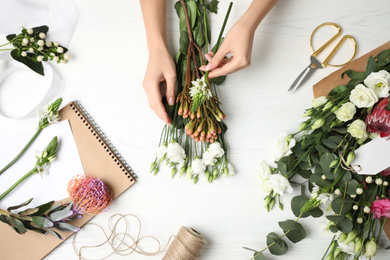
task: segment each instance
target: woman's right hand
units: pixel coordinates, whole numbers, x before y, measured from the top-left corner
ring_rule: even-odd
[[[145,75],[143,82],[143,87],[146,93],[150,107],[155,113],[159,117],[167,124],[171,124],[172,121],[168,115],[162,102],[162,98],[160,90],[160,84],[166,81],[166,95],[167,101],[169,105],[175,105],[175,96],[176,74],[175,65],[173,60],[170,54],[166,48],[161,49],[151,50],[149,53],[149,58],[147,67]]]

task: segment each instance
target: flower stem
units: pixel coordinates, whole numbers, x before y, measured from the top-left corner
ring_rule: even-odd
[[[7,43],[0,45],[0,47],[7,46],[5,45],[11,44],[11,42],[7,42]]]
[[[34,135],[29,141],[19,154],[7,165],[2,169],[0,171],[0,175],[4,172],[18,160],[24,153],[33,142],[42,130],[44,128],[39,127],[35,134]]]
[[[0,196],[0,200],[1,200],[7,195],[16,187],[22,182],[26,179],[33,174],[37,173],[37,169],[35,166],[34,168],[22,177],[14,184],[2,194]]]
[[[0,49],[0,51],[10,51],[15,49],[12,48],[10,49]]]

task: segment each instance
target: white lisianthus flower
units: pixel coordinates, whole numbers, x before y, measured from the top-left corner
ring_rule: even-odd
[[[359,84],[351,91],[350,100],[353,103],[359,108],[368,108],[373,106],[378,100],[378,98],[375,93],[374,90],[366,87],[362,84]]]
[[[208,166],[213,166],[217,161],[217,160],[212,154],[210,151],[206,150],[203,154],[203,158],[202,158],[205,165]]]
[[[235,170],[232,164],[230,163],[227,164],[228,172],[228,176],[236,175],[235,174]]]
[[[283,157],[290,155],[292,153],[291,148],[293,148],[295,145],[295,139],[291,138],[288,137],[286,133],[281,133],[279,137],[276,142],[276,145],[274,149],[274,155],[276,160],[278,160]]]
[[[293,188],[292,188],[290,183],[286,177],[280,174],[271,174],[269,178],[269,184],[273,191],[277,194],[284,195],[284,192],[291,193],[293,192]]]
[[[378,98],[382,98],[390,96],[389,95],[390,88],[389,83],[390,75],[386,70],[382,70],[378,72],[373,72],[369,75],[367,77],[364,81],[364,83],[368,88],[373,89]]]
[[[272,191],[272,187],[270,186],[269,179],[271,175],[271,169],[269,165],[264,162],[266,161],[261,161],[259,167],[257,170],[257,173],[259,177],[260,181],[260,186],[263,190],[264,193],[268,193]]]
[[[197,175],[204,174],[204,173],[206,169],[206,168],[205,164],[204,164],[202,159],[198,158],[196,158],[192,163],[192,170],[193,174]]]
[[[184,162],[185,156],[186,158],[185,152],[181,145],[176,142],[172,142],[168,144],[166,156],[169,161],[175,163],[180,163]]]
[[[327,97],[323,96],[321,96],[312,100],[312,106],[315,107],[315,108],[325,104],[328,100]]]
[[[164,144],[160,146],[159,146],[156,153],[157,159],[160,160],[165,154],[166,156],[167,150],[167,146],[168,145]]]
[[[48,175],[49,173],[50,164],[46,164],[46,163],[41,166],[37,165],[36,164],[36,168],[38,172],[43,179],[44,175]]]
[[[368,136],[366,129],[366,125],[365,122],[359,119],[357,119],[350,124],[347,130],[351,135],[352,136],[358,139],[367,138]]]
[[[338,247],[341,251],[354,256],[355,254],[355,242],[352,241],[347,244],[342,243],[338,243]]]
[[[345,122],[351,120],[356,112],[356,108],[354,104],[351,102],[347,102],[340,107],[340,108],[335,111],[334,112],[338,120]]]
[[[210,144],[207,150],[211,152],[210,153],[216,158],[219,158],[223,156],[225,152],[224,151],[219,142],[215,142]]]

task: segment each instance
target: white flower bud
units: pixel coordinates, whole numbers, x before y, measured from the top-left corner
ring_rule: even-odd
[[[52,46],[52,42],[50,41],[46,41],[46,43],[45,43],[47,47],[51,47]]]
[[[66,64],[67,62],[67,60],[61,60],[60,64],[61,63],[62,64]]]
[[[321,179],[326,180],[326,176],[324,174],[323,176],[322,174]]]
[[[349,196],[352,198],[356,198],[356,194],[352,195]]]
[[[69,60],[70,59],[70,55],[69,54],[65,54],[64,57],[65,60]]]
[[[383,184],[383,180],[381,178],[377,178],[375,181],[376,184],[378,185],[382,185]]]
[[[42,40],[38,40],[37,44],[41,47],[44,46],[45,42]]]
[[[358,205],[354,205],[353,208],[353,210],[356,210],[354,211],[358,210],[359,206],[358,208]]]
[[[34,38],[30,38],[30,42],[35,42],[35,39]]]
[[[43,60],[43,56],[38,56],[37,59],[38,62],[42,62]]]
[[[39,32],[39,38],[44,39],[45,39],[46,36],[45,33],[41,32],[40,34]]]
[[[38,51],[42,51],[44,48],[42,46],[38,48]]]
[[[54,56],[56,57],[53,57],[53,61],[58,62],[59,61],[59,57],[58,56]]]
[[[51,52],[50,55],[51,56],[55,56],[55,53]]]
[[[23,51],[21,54],[22,57],[26,57],[27,56],[27,52]]]
[[[356,191],[357,194],[360,195],[363,193],[363,189],[361,188],[357,188]]]
[[[31,46],[29,49],[29,52],[34,52],[34,50]]]
[[[32,33],[33,35],[33,29],[29,28],[31,29],[27,29],[27,33],[31,35]]]
[[[389,183],[386,181],[384,181],[383,184],[383,186],[388,186]]]
[[[367,176],[365,180],[367,184],[368,182],[369,184],[372,183],[373,180],[371,176]]]
[[[63,53],[63,51],[64,51],[62,47],[58,47],[57,50],[58,53]]]
[[[341,195],[341,193],[340,189],[336,189],[334,192],[335,195],[337,196]]]
[[[55,41],[54,40],[53,45],[56,47],[60,46],[59,45],[59,43]]]
[[[358,224],[362,224],[363,223],[363,219],[360,217],[358,217],[356,221]]]
[[[28,46],[26,45],[30,42],[29,41],[27,38],[23,38],[22,43],[23,46]]]
[[[364,212],[368,214],[368,212],[369,214],[371,210],[370,209],[368,206],[365,206],[363,210]]]

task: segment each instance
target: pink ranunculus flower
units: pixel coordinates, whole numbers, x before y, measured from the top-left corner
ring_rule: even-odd
[[[390,217],[390,200],[386,198],[382,199],[380,199],[377,197],[375,201],[372,202],[371,213],[374,214],[376,219],[382,217],[382,216],[386,217]]]
[[[381,175],[385,177],[389,176],[390,174],[390,167],[388,168],[387,168],[379,173],[381,174]]]

